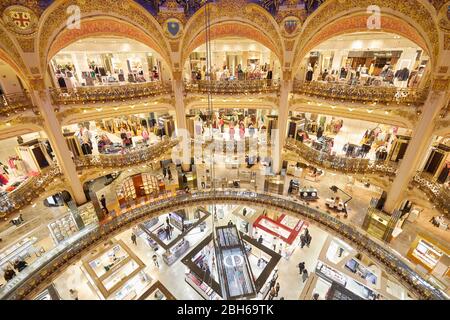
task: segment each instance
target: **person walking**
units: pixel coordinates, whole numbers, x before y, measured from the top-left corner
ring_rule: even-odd
[[[166,178],[167,174],[167,170],[164,166],[163,169],[162,168],[164,178]]]
[[[304,268],[302,275],[302,279],[303,283],[307,280],[309,276],[308,275],[308,271],[305,269]]]
[[[277,241],[277,237],[274,237],[273,240],[273,244],[272,242],[273,247],[273,251],[276,251]]]
[[[100,202],[102,206],[102,207],[106,213],[107,214],[109,214],[109,211],[106,205],[106,199],[104,193],[101,197]]]
[[[157,268],[159,268],[159,264],[158,259],[156,254],[155,253],[152,257],[154,263]]]
[[[170,168],[167,169],[168,177],[169,181],[172,181],[172,174]]]
[[[79,292],[75,289],[70,289],[69,291],[71,299],[74,300],[79,300],[78,293]]]
[[[133,244],[137,246],[137,238],[135,234],[133,232],[131,235],[131,240]]]
[[[275,287],[273,287],[270,289],[269,296],[268,300],[273,300],[276,295],[276,291]]]
[[[302,275],[303,271],[305,268],[305,262],[301,262],[298,264],[299,270],[300,275]]]
[[[302,234],[300,237],[300,243],[302,249],[304,247],[306,243],[305,238],[306,237]]]
[[[280,288],[280,286],[279,282],[277,282],[275,288],[275,297],[278,297],[279,292]]]
[[[308,236],[306,238],[306,244],[309,249],[310,245],[312,238],[310,234],[308,234]]]

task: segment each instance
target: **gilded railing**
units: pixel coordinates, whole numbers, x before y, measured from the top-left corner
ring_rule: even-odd
[[[88,86],[82,87],[78,87],[69,89],[65,88],[58,88],[50,89],[51,96],[54,103],[59,105],[74,104],[81,104],[103,102],[118,102],[130,100],[135,100],[162,95],[172,93],[172,88],[171,84],[166,82],[155,81],[153,82],[149,82],[133,84],[121,85]]]
[[[45,169],[37,176],[32,177],[27,180],[21,185],[16,189],[4,195],[0,199],[0,214],[2,215],[16,211],[27,205],[29,205],[33,199],[37,198],[43,194],[45,190],[55,178],[61,174],[60,168],[56,165],[54,165]]]
[[[203,80],[199,81],[185,82],[185,92],[190,93],[200,93],[204,94],[209,93],[221,95],[236,94],[248,94],[271,93],[277,93],[280,87],[278,81],[274,80],[263,79],[261,80],[240,80],[218,81],[209,81]]]
[[[150,146],[136,149],[131,149],[129,152],[124,149],[124,153],[115,154],[111,154],[89,155],[74,159],[77,169],[98,167],[105,168],[121,168],[127,166],[131,166],[153,160],[162,155],[176,145],[180,141],[177,139],[171,139],[167,138],[162,141]]]
[[[313,149],[300,141],[290,138],[286,140],[285,148],[298,154],[305,160],[313,164],[323,168],[330,169],[346,173],[360,174],[381,173],[391,176],[395,175],[396,168],[385,161],[370,161],[369,159],[355,158],[333,155]]]
[[[143,205],[118,216],[108,223],[91,227],[80,232],[46,253],[1,288],[0,293],[0,299],[24,299],[43,284],[59,274],[67,265],[76,261],[81,255],[108,238],[131,227],[136,224],[153,216],[160,215],[166,212],[199,204],[220,203],[227,203],[263,206],[286,212],[317,223],[322,227],[338,236],[353,245],[359,250],[368,254],[382,265],[406,287],[417,295],[421,299],[429,299],[444,300],[448,298],[442,292],[434,287],[423,278],[400,256],[392,251],[385,244],[370,237],[358,229],[322,211],[313,208],[299,201],[294,201],[290,198],[261,193],[237,190],[215,190],[190,193],[179,192],[163,194],[152,202]]]
[[[296,80],[293,86],[293,93],[341,101],[346,101],[387,104],[420,105],[424,103],[427,97],[428,91],[419,89],[404,88],[377,86],[366,86],[341,84],[333,82],[323,82],[313,81],[311,82]]]
[[[448,217],[450,212],[450,190],[449,188],[435,182],[431,181],[427,175],[423,173],[419,172],[413,177],[413,184],[420,188],[423,191],[431,198],[432,202],[436,207],[444,212]]]
[[[8,94],[0,95],[0,116],[5,116],[7,117],[13,114],[21,112],[30,109],[34,111],[35,107],[34,107],[29,95],[26,91],[21,93]]]

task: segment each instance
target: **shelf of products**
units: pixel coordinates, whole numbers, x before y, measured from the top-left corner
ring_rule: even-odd
[[[420,239],[415,249],[413,250],[412,255],[416,258],[418,259],[427,266],[432,269],[434,268],[441,257],[442,257],[443,253],[442,251],[438,249],[430,243],[422,239]]]
[[[63,217],[52,222],[48,225],[51,235],[56,244],[57,244],[70,237],[75,234],[78,230],[76,223],[71,213],[64,215]]]
[[[88,224],[96,223],[98,222],[98,218],[93,204],[91,203],[93,202],[90,202],[78,207],[79,214],[85,226],[90,225]]]
[[[186,274],[185,281],[197,292],[206,300],[222,300],[222,299],[219,294],[216,293],[209,285],[204,282],[197,276],[194,273],[190,272]]]
[[[320,275],[322,275],[331,280],[345,287],[346,283],[347,283],[347,279],[345,276],[334,269],[330,267],[329,267],[321,262],[318,262],[316,269],[316,272]]]
[[[179,243],[174,246],[166,251],[162,256],[165,263],[170,266],[171,265],[189,249],[190,245],[189,241],[182,239]]]

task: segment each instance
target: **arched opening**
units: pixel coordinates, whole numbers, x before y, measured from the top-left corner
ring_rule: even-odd
[[[421,46],[422,42],[413,42],[409,37],[389,32],[370,32],[364,31],[339,34],[329,38],[316,37],[307,47],[307,52],[302,61],[295,77],[299,80],[325,82],[339,84],[405,88],[418,88],[422,86],[426,76],[426,72],[431,69],[431,62],[427,51]]]
[[[138,41],[122,36],[88,34],[85,38],[79,38],[57,51],[52,57],[49,63],[49,68],[53,78],[60,88],[69,88],[84,86],[116,85],[168,80],[171,76],[169,67],[158,51],[149,47],[147,43]]]

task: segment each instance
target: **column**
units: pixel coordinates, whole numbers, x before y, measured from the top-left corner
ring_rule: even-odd
[[[280,83],[280,93],[278,115],[278,132],[276,140],[272,139],[272,157],[273,171],[275,174],[279,174],[281,170],[282,164],[282,152],[286,137],[287,125],[288,118],[289,112],[289,94],[292,89],[292,80],[282,80]]]
[[[58,164],[66,179],[66,180],[72,191],[72,196],[78,205],[85,203],[87,201],[84,192],[82,184],[78,177],[75,165],[73,161],[66,141],[62,133],[61,126],[55,114],[48,90],[44,89],[43,80],[38,89],[33,85],[32,97],[33,101],[38,107],[44,120],[45,129],[53,150],[56,156]]]
[[[395,178],[388,193],[386,201],[384,206],[384,210],[391,213],[399,207],[400,203],[403,199],[411,179],[415,174],[431,142],[434,128],[434,119],[446,102],[446,91],[431,91],[422,109],[422,113],[416,126],[404,157],[401,162]]]
[[[184,105],[183,82],[182,77],[182,73],[182,71],[174,72],[174,80],[172,81],[173,89],[175,100],[176,124],[176,135],[182,139],[180,147],[184,150],[182,158],[182,168],[184,172],[189,169],[190,162],[191,156],[191,137],[188,136],[185,108]]]
[[[87,54],[85,53],[72,53],[71,55],[73,64],[74,64],[75,69],[77,77],[77,80],[81,83],[83,80],[82,76],[82,72],[86,72],[89,71],[89,67],[87,59]]]

